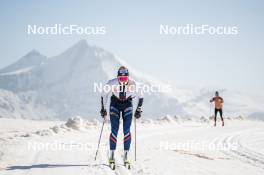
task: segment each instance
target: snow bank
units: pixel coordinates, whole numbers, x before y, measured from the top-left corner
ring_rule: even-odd
[[[43,129],[45,130],[40,130],[35,132],[36,135],[43,136],[48,136],[53,134],[52,131],[53,130],[47,129]]]
[[[79,116],[74,117],[69,119],[68,120],[65,125],[70,128],[73,129],[78,130],[82,130],[83,126],[83,119]]]
[[[13,133],[11,132],[7,132],[6,137],[2,138],[24,137],[41,136],[49,136],[55,134],[63,134],[71,132],[80,132],[87,131],[93,129],[97,129],[101,126],[101,122],[96,119],[89,120],[85,120],[80,116],[70,117],[65,123],[61,123],[50,122],[46,123],[43,121],[39,121],[40,124],[44,122],[44,126],[40,125],[38,126],[34,124],[38,121],[15,119],[3,119],[2,118],[3,122],[11,120],[17,124],[12,126],[12,130],[18,130],[15,128],[19,125],[27,126],[25,127],[34,129],[28,130],[18,131]],[[164,125],[168,124],[179,125],[189,122],[200,124],[208,124],[213,121],[213,117],[205,117],[203,116],[197,119],[196,117],[192,118],[177,116],[166,115],[166,116],[155,119],[146,118],[138,119],[137,123],[141,125]],[[243,121],[249,119],[242,116],[231,118],[226,116],[224,120],[229,120],[229,123],[236,120]],[[110,125],[109,119],[106,122],[107,125]],[[22,123],[28,123],[27,124]]]
[[[50,128],[52,131],[53,132],[57,134],[57,133],[61,133],[75,131],[81,131],[93,128],[97,128],[97,127],[100,123],[99,121],[95,119],[89,120],[85,120],[80,116],[75,116],[77,117],[73,117],[69,119],[68,119],[66,123],[58,125],[56,125]]]

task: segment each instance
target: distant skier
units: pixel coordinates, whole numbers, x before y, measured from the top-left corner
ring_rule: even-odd
[[[127,68],[122,65],[118,70],[117,74],[117,78],[112,79],[108,81],[106,85],[112,87],[109,92],[103,92],[101,97],[102,107],[100,112],[102,117],[104,117],[107,115],[107,111],[105,109],[109,95],[111,94],[110,107],[110,112],[111,132],[109,140],[110,144],[110,153],[109,164],[112,169],[116,168],[115,167],[114,151],[116,150],[117,136],[119,128],[120,117],[121,115],[123,120],[124,148],[124,162],[125,166],[129,166],[130,168],[130,163],[128,159],[128,155],[130,147],[131,141],[131,137],[130,128],[132,121],[133,110],[132,103],[132,99],[136,97],[138,98],[137,108],[136,108],[134,116],[137,118],[140,118],[142,113],[141,109],[143,102],[143,95],[137,83],[133,80],[129,78],[129,72]]]
[[[224,126],[223,111],[223,109],[222,111],[224,101],[222,97],[219,96],[219,92],[217,90],[215,93],[215,97],[214,97],[210,100],[211,104],[213,101],[215,105],[214,118],[214,126],[216,126],[216,120],[217,114],[219,111],[220,115],[222,122],[222,126]]]

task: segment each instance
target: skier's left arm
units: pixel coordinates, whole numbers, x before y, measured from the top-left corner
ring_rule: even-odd
[[[138,100],[137,107],[135,112],[135,116],[136,118],[140,118],[141,116],[142,111],[141,108],[143,104],[143,93],[141,88],[140,88],[138,83],[136,83],[136,95]]]
[[[220,97],[221,103],[224,103],[224,101],[222,97]]]

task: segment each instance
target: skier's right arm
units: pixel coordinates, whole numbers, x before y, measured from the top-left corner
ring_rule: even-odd
[[[107,115],[107,112],[104,106],[103,101],[103,97],[101,97],[101,108],[100,113],[103,118]]]
[[[112,91],[106,91],[104,90],[108,88],[103,88],[103,90],[101,96],[101,110],[100,112],[102,117],[105,117],[107,115],[106,106],[109,95],[111,92]],[[111,85],[110,81],[108,81],[105,86],[111,86]]]
[[[213,102],[215,98],[214,97],[210,100],[211,104]]]

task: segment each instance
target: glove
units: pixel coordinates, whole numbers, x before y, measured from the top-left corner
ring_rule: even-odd
[[[100,112],[100,113],[103,119],[107,114],[107,112],[103,107]]]
[[[141,115],[142,111],[140,107],[138,107],[135,112],[134,116],[136,117],[134,118],[138,118],[137,119],[141,117]]]

